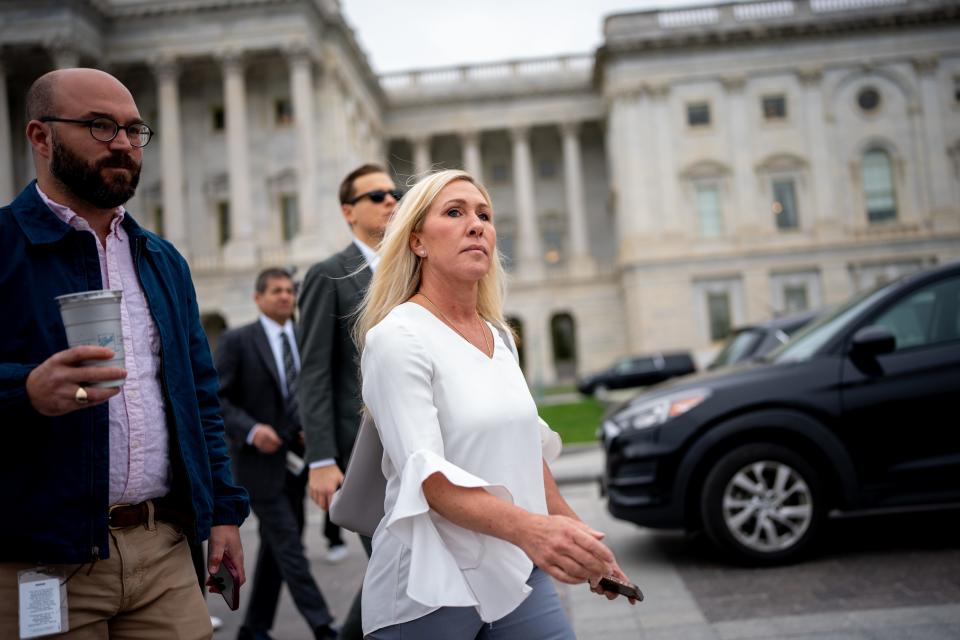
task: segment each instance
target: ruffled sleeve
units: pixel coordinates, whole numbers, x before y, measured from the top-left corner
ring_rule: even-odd
[[[390,464],[399,476],[399,488],[393,507],[385,514],[387,531],[398,538],[411,552],[407,596],[429,607],[454,606],[476,606],[482,619],[488,621],[499,619],[514,609],[530,590],[525,583],[533,564],[520,549],[505,541],[460,527],[431,511],[421,485],[433,473],[441,473],[453,484],[467,488],[481,487],[497,497],[512,503],[514,498],[504,486],[492,484],[449,462],[444,455],[444,445],[433,394],[433,365],[425,350],[416,337],[401,325],[393,324],[387,327],[382,324],[368,332],[362,357],[363,399],[374,419]]]

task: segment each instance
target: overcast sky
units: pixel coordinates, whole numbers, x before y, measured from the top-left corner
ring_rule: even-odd
[[[403,0],[395,2],[380,0],[341,0],[342,9],[376,73],[411,69],[561,54],[591,52],[602,42],[603,17],[615,13],[715,3],[710,0],[527,0],[480,0],[468,3],[456,0]]]

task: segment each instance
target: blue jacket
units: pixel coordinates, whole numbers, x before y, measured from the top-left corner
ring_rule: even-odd
[[[40,200],[34,181],[9,205],[0,211],[0,317],[0,562],[82,563],[108,556],[108,408],[106,403],[53,418],[38,415],[27,399],[24,382],[33,368],[68,345],[55,296],[103,287],[95,238],[89,232],[78,232],[63,222]],[[194,541],[208,538],[211,525],[241,524],[250,511],[247,492],[233,483],[218,398],[218,379],[200,322],[195,292],[186,262],[171,244],[140,227],[128,214],[121,223],[130,238],[134,264],[161,341],[161,383],[166,404],[173,489],[182,497],[181,506],[192,511],[194,525],[186,531]]]

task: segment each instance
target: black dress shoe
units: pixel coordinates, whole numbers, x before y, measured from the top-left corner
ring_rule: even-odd
[[[331,625],[323,625],[315,629],[314,632],[316,640],[333,640],[339,638],[339,629]]]
[[[257,630],[243,625],[238,631],[236,639],[239,640],[273,640],[266,630]]]

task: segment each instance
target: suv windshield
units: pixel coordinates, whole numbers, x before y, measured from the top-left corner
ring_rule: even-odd
[[[788,342],[769,353],[765,360],[772,362],[804,361],[810,358],[854,317],[858,316],[863,310],[885,295],[886,291],[894,283],[886,283],[857,295],[831,312],[798,331]]]
[[[739,331],[732,336],[708,367],[708,369],[715,369],[742,360],[745,354],[752,352],[757,344],[763,338],[763,330],[750,328]]]

